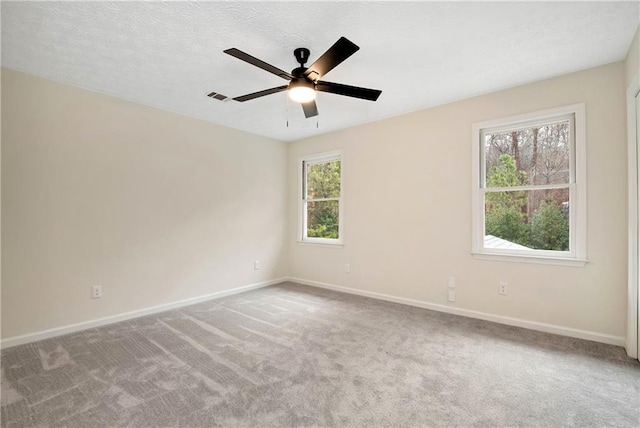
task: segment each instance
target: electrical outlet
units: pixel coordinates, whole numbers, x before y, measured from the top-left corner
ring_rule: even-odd
[[[448,288],[455,288],[455,286],[456,278],[454,276],[450,276],[448,279]]]
[[[508,293],[508,283],[503,281],[502,280],[499,284],[499,294],[502,295],[507,295]]]
[[[448,301],[451,302],[455,302],[455,289],[449,288],[448,291]]]
[[[350,273],[350,264],[348,263],[347,262],[344,266],[344,270],[346,273]]]
[[[255,260],[254,263],[254,270],[260,270],[260,262],[259,260]]]
[[[98,299],[102,297],[102,292],[101,285],[93,285],[91,291],[91,297],[94,299]]]

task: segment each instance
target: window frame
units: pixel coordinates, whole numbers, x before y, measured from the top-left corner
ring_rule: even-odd
[[[344,242],[344,163],[342,151],[333,151],[317,154],[301,156],[298,160],[298,179],[297,183],[298,191],[298,242],[305,244],[336,246],[343,246]],[[336,239],[311,237],[307,236],[307,203],[310,201],[306,199],[307,177],[307,166],[315,164],[331,162],[336,160],[340,161],[340,197],[336,198],[320,199],[323,200],[338,200],[338,238]]]
[[[587,262],[586,244],[587,240],[586,185],[586,142],[585,103],[581,103],[475,123],[472,127],[472,254],[474,258],[482,259],[577,266],[584,266]],[[485,228],[485,194],[489,193],[485,185],[486,173],[484,135],[488,132],[510,131],[550,123],[556,120],[565,120],[571,118],[573,129],[571,133],[569,183],[548,185],[530,185],[508,188],[509,191],[520,190],[532,190],[548,188],[561,188],[565,187],[569,189],[570,215],[570,251],[558,251],[484,248]],[[506,189],[500,188],[490,188],[492,192]]]

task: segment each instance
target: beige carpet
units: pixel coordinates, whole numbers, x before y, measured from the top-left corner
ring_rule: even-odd
[[[621,348],[557,336],[287,283],[146,317],[9,349],[2,350],[2,427],[33,426],[99,427],[104,426],[233,426],[386,426],[484,426],[488,427],[543,426],[640,426],[640,363],[627,357]]]

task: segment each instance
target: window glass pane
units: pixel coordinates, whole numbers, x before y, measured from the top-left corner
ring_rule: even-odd
[[[489,192],[485,194],[485,228],[484,247],[500,249],[527,249],[565,251],[569,251],[569,188],[540,190]]]
[[[540,126],[535,126],[508,131],[502,131],[484,134],[486,187],[508,187],[528,185],[562,184],[570,182],[570,141],[571,123],[569,119]]]
[[[341,162],[338,160],[328,162],[309,164],[307,167],[307,178],[306,195],[307,199],[340,198],[340,178]]]
[[[307,204],[307,237],[334,239],[338,239],[339,207],[339,201],[335,200],[318,201],[312,202],[310,200]]]

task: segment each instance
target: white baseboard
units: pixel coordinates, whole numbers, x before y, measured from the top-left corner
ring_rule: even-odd
[[[478,319],[559,335],[582,339],[623,347],[625,346],[625,339],[621,337],[555,325],[487,313],[466,309],[400,297],[374,292],[362,290],[294,277],[288,277],[288,281],[311,286],[382,300],[458,315]]]
[[[392,302],[483,320],[549,333],[588,340],[618,346],[625,346],[625,338],[566,327],[492,314],[395,296],[293,277],[285,277],[268,281],[252,284],[231,289],[142,309],[125,313],[87,321],[23,335],[11,337],[0,341],[0,349],[7,348],[101,326],[169,310],[248,291],[288,281],[311,286]]]
[[[37,341],[54,337],[118,322],[186,306],[202,302],[248,291],[287,281],[286,277],[243,286],[204,295],[181,300],[133,311],[78,323],[54,328],[46,330],[8,338],[0,341],[0,349],[2,349]]]

